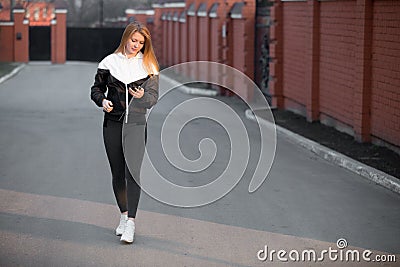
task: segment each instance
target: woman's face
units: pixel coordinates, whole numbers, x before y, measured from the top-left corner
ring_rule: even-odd
[[[141,33],[137,32],[136,32],[132,34],[132,35],[128,40],[125,46],[125,51],[128,58],[134,57],[143,47],[145,42],[145,38]]]

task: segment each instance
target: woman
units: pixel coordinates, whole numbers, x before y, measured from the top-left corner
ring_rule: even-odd
[[[104,110],[103,135],[104,143],[112,174],[112,185],[117,204],[121,213],[119,225],[116,229],[116,235],[121,235],[121,241],[132,243],[134,239],[136,213],[141,190],[139,184],[140,167],[144,156],[146,113],[158,100],[158,75],[159,67],[153,49],[149,29],[137,22],[132,22],[125,29],[118,47],[113,54],[108,55],[99,63],[94,83],[91,89],[91,99]],[[128,158],[124,150],[131,151]]]

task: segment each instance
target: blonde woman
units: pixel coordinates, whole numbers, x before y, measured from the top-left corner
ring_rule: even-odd
[[[115,231],[122,242],[130,243],[134,242],[135,224],[135,219],[141,191],[139,183],[140,179],[140,168],[144,154],[145,144],[146,113],[158,100],[158,76],[159,66],[154,53],[149,30],[138,22],[132,22],[125,29],[118,47],[114,53],[107,56],[99,63],[94,83],[91,89],[91,99],[104,110],[103,136],[106,153],[109,161],[112,177],[112,185],[117,204],[121,213],[119,224]],[[129,130],[130,145],[134,150],[134,155],[129,157],[129,163],[126,159],[126,152],[124,155],[124,145],[126,134],[122,134],[123,127]]]

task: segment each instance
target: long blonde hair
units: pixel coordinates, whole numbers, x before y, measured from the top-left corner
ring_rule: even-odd
[[[150,33],[147,27],[141,24],[140,22],[134,21],[126,26],[121,39],[120,43],[118,47],[115,51],[115,54],[119,52],[125,54],[125,46],[132,35],[136,32],[138,32],[144,36],[145,40],[144,45],[141,51],[143,54],[143,64],[145,69],[149,75],[155,75],[159,70],[159,65],[154,52],[152,44],[151,37]]]

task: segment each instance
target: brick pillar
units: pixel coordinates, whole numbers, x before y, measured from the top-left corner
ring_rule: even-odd
[[[161,19],[162,14],[162,10],[161,6],[153,4],[154,12],[154,22],[153,31],[151,32],[153,47],[154,45],[154,50],[157,57],[157,59],[160,65],[163,65],[163,56],[162,45],[163,41],[162,36],[163,33],[162,26],[163,21]]]
[[[185,67],[179,64],[189,61],[188,60],[188,50],[187,52],[188,40],[187,28],[186,17],[186,13],[183,9],[179,14],[179,18],[177,22],[178,24],[179,29],[178,42],[178,52],[179,54],[177,63],[179,63],[178,67],[176,68],[176,72],[179,74],[185,74]]]
[[[254,43],[256,39],[255,35],[256,13],[256,1],[246,1],[243,8],[244,26],[245,34],[244,36],[247,47],[244,51],[244,59],[245,67],[244,72],[250,79],[254,80],[255,46],[247,44]]]
[[[29,21],[25,19],[25,9],[13,9],[14,19],[14,37],[13,35],[14,41],[14,61],[18,62],[22,62],[26,63],[29,62]]]
[[[149,16],[146,20],[146,26],[148,29],[151,35],[152,41],[153,44],[154,25],[154,18]]]
[[[221,45],[221,38],[222,40],[221,33],[221,27],[222,29],[221,22],[220,24],[221,19],[216,17],[216,14],[215,17],[210,18],[210,60],[216,62],[221,62],[221,49],[220,51]]]
[[[167,15],[166,13],[163,13],[163,15],[161,19],[161,27],[162,31],[161,35],[162,37],[161,41],[162,45],[161,50],[161,54],[160,52],[161,57],[160,61],[162,66],[168,66],[167,60],[168,56],[168,24],[166,19]]]
[[[210,61],[210,47],[211,43],[210,36],[210,20],[208,16],[208,11],[212,3],[211,1],[207,1],[200,4],[199,8],[197,12],[198,26],[198,37],[199,35],[198,44],[198,61]],[[203,67],[198,69],[199,80],[210,80],[210,68]]]
[[[228,46],[228,36],[227,34],[228,30],[229,12],[231,8],[235,1],[233,0],[219,0],[215,2],[213,13],[208,14],[211,16],[210,21],[211,25],[210,34],[210,57],[211,61],[229,65],[228,58],[229,47]],[[220,68],[216,66],[214,70],[214,68],[210,70],[211,76],[213,81],[218,81],[219,84],[226,84],[227,76],[224,72],[225,68]],[[220,86],[213,86],[217,91],[218,89],[220,95],[224,95],[228,96],[233,94],[228,90]]]
[[[353,112],[353,124],[355,136],[355,139],[360,142],[369,142],[371,139],[371,117],[370,113],[371,105],[371,80],[372,64],[371,60],[372,50],[372,33],[373,9],[372,0],[357,0],[356,7],[357,17],[356,21],[357,33],[357,48],[355,58],[356,58],[355,75],[354,101]]]
[[[284,108],[283,85],[283,6],[281,0],[271,0],[274,4],[271,8],[271,17],[270,38],[270,55],[271,59],[270,64],[270,74],[271,78],[269,82],[269,86],[272,98],[272,106],[278,108]]]
[[[167,22],[167,36],[164,36],[164,38],[167,38],[167,64],[168,66],[172,66],[173,64],[173,51],[174,46],[173,43],[174,37],[173,19],[173,12],[171,11],[168,16],[167,19],[166,24]]]
[[[312,0],[308,0],[307,7],[307,12],[308,24],[305,30],[307,34],[306,43],[305,59],[306,65],[304,66],[306,69],[305,85],[306,97],[306,108],[307,112],[306,116],[308,121],[311,122],[319,119],[319,60],[320,48],[319,44],[320,34],[320,5],[319,1]]]
[[[197,18],[196,14],[198,7],[198,1],[194,0],[188,0],[190,1],[186,1],[186,12],[187,16],[186,20],[188,25],[188,60],[191,61],[196,61],[198,57],[197,56],[197,43],[198,39],[197,37],[198,31],[197,26]]]
[[[229,46],[230,41],[229,38],[230,38],[232,34],[231,27],[231,20],[229,14],[230,11],[232,7],[236,2],[236,0],[226,0],[222,1],[220,0],[221,8],[221,12],[222,12],[221,16],[222,20],[221,25],[222,29],[221,30],[222,34],[221,47],[221,61],[222,63],[227,65],[231,65],[231,57],[230,53],[231,53]]]
[[[56,9],[55,14],[56,12],[56,17],[51,23],[51,62],[54,64],[64,64],[66,61],[66,21],[67,9]]]
[[[247,54],[245,50],[248,49],[246,44],[248,44],[250,40],[246,36],[246,30],[245,19],[232,18],[230,24],[233,26],[229,28],[232,38],[228,38],[231,43],[229,43],[229,50],[233,53],[229,53],[231,57],[231,66],[246,75],[246,58]],[[240,96],[244,100],[248,101],[250,97],[249,93],[252,88],[247,88],[245,81],[241,75],[235,75],[232,86],[230,89],[234,89],[234,93]],[[228,79],[227,84],[229,84],[229,80],[231,80],[231,77],[227,77]],[[254,49],[250,49],[250,51],[254,51]]]
[[[187,12],[183,11],[182,12],[179,19],[180,27],[180,62],[187,62],[188,60],[188,31],[186,17],[186,13]]]
[[[215,17],[217,16],[216,15],[212,15],[214,16],[210,18],[210,61],[215,62],[221,62],[220,56],[221,56],[221,32],[220,19]],[[210,80],[217,81],[219,76],[218,73],[218,68],[214,65],[212,65],[210,69]],[[215,86],[214,86],[214,88],[219,88]]]
[[[180,57],[180,29],[179,16],[179,12],[176,11],[174,14],[173,19],[173,39],[174,37],[173,44],[173,51],[174,49],[173,56],[173,61],[172,63],[173,65],[178,64],[181,62]]]
[[[254,76],[254,45],[247,45],[250,43],[254,44],[255,36],[254,37],[255,19],[255,2],[236,2],[232,7],[229,13],[230,17],[228,36],[228,45],[229,49],[228,58],[231,66],[246,75],[252,80]],[[234,89],[234,93],[238,95],[243,99],[247,101],[251,100],[252,98],[254,87],[247,88],[246,80],[243,76],[235,75],[233,82],[232,89]],[[231,78],[232,77],[227,77],[229,83]]]

